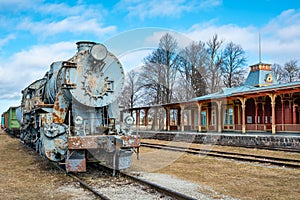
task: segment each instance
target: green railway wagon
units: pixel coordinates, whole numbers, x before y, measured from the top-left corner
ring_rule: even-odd
[[[1,129],[4,129],[4,112],[1,116]]]
[[[6,131],[7,132],[16,136],[19,136],[20,125],[17,119],[16,114],[16,109],[20,108],[18,107],[11,107],[3,114],[4,116],[4,127]]]

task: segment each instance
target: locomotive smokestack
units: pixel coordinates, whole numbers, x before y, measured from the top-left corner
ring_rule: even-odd
[[[95,42],[87,41],[80,41],[76,43],[78,51],[78,52],[88,50],[94,45],[96,44]]]

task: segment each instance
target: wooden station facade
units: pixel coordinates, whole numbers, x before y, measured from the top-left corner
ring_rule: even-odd
[[[135,123],[140,129],[155,130],[178,131],[218,132],[239,132],[243,133],[262,132],[272,132],[273,135],[279,132],[291,132],[300,133],[300,82],[296,82],[281,84],[278,83],[271,70],[271,65],[262,63],[250,66],[250,72],[244,84],[241,86],[233,88],[224,88],[221,92],[203,96],[192,99],[186,102],[174,103],[128,109],[121,112],[121,118],[126,113],[135,117]]]

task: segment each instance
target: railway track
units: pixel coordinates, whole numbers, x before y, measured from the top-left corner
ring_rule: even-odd
[[[249,148],[253,149],[253,148],[266,150],[279,151],[287,152],[296,153],[300,153],[300,149],[287,148],[271,147],[257,146],[249,145],[247,146],[243,145],[245,146],[234,146],[236,147],[245,148]],[[227,146],[225,145],[219,145],[222,146]]]
[[[139,198],[148,199],[163,199],[171,200],[169,199],[188,200],[195,200],[196,198],[191,197],[173,190],[161,186],[151,182],[129,174],[118,171],[113,177],[112,174],[116,172],[111,169],[101,165],[93,163],[94,164],[88,165],[93,169],[89,169],[90,173],[76,174],[68,173],[67,175],[71,177],[75,180],[80,183],[81,186],[90,191],[98,198],[103,200],[118,199],[118,197],[114,196],[112,198],[111,193],[113,192],[102,192],[99,188],[107,187],[111,187],[115,190],[123,191],[122,199],[126,199],[126,195],[131,192],[127,189],[121,189],[122,186],[131,185],[136,188],[134,190],[135,195],[141,195],[138,197],[134,196],[134,199],[141,199]],[[136,194],[140,192],[142,194]],[[127,197],[130,199],[133,197]],[[149,195],[147,194],[144,193],[149,193]],[[63,170],[62,168],[59,169]]]
[[[183,152],[193,154],[203,155],[208,156],[217,157],[242,161],[253,162],[272,164],[273,165],[289,167],[294,168],[300,168],[300,160],[295,159],[283,158],[267,156],[241,153],[224,151],[211,150],[199,149],[200,148],[183,147],[175,146],[173,145],[157,144],[142,142],[140,147],[145,147],[152,148],[168,150],[172,151]]]
[[[153,199],[170,200],[174,199],[179,200],[196,200],[196,198],[192,197],[168,188],[159,185],[149,181],[143,179],[137,176],[135,176],[108,168],[98,163],[88,163],[89,170],[85,173],[66,173],[65,169],[58,163],[52,162],[43,157],[40,158],[47,160],[49,164],[53,166],[67,175],[76,181],[84,188],[94,194],[96,199],[111,200],[122,199]],[[133,191],[136,193],[140,190],[140,191],[144,191],[144,194],[149,193],[151,194],[147,197],[143,196],[141,193],[139,198],[125,198],[129,191],[124,190],[121,196],[123,198],[110,197],[110,195],[107,195],[108,192],[103,192],[98,189],[104,185],[97,185],[97,182],[103,182],[103,178],[106,178],[104,187],[107,187],[109,185],[114,188],[118,188],[118,186],[127,185],[133,185],[137,188]],[[115,184],[112,180],[114,177],[121,178],[121,182],[119,181]],[[25,147],[32,151],[33,149],[25,145]],[[150,197],[152,193],[152,197],[148,198]],[[87,179],[92,178],[89,180]]]

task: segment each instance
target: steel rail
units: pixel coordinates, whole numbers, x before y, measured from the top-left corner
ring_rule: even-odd
[[[75,175],[68,173],[66,174],[71,177],[80,183],[80,185],[92,192],[98,197],[99,197],[104,200],[110,200],[110,198],[109,198],[103,194],[101,193],[100,193],[90,186],[84,181],[79,178]]]
[[[237,145],[235,146],[231,146],[234,147],[249,148],[250,148],[254,149],[252,148],[267,150],[277,151],[281,151],[295,153],[300,153],[300,149],[287,148],[273,147],[262,146],[248,145]],[[227,146],[229,145],[224,145],[218,144],[216,145],[223,146]]]
[[[76,181],[80,183],[81,186],[89,191],[90,191],[95,195],[101,199],[104,200],[112,200],[103,194],[97,191],[86,183],[86,182],[80,179],[80,178],[73,174],[69,173],[68,173],[57,163],[49,162],[52,164],[57,168],[63,172],[67,175],[72,178]]]
[[[116,171],[116,175],[119,175],[125,178],[130,179],[143,185],[153,189],[165,195],[173,198],[177,200],[196,200],[196,198],[192,197],[176,191],[162,186],[157,184],[140,178],[136,176],[130,175],[130,174],[119,171]],[[99,163],[93,165],[94,169],[96,167],[98,167],[107,172],[113,174],[113,169],[107,167],[99,164]]]
[[[283,158],[272,157],[256,155],[238,153],[230,152],[226,152],[209,150],[205,150],[193,148],[184,147],[170,146],[162,144],[141,143],[141,147],[145,147],[161,149],[175,151],[188,153],[192,154],[205,155],[215,157],[219,157],[229,159],[233,159],[242,161],[255,162],[266,163],[281,166],[283,166],[295,168],[300,168],[300,160],[298,160]],[[286,163],[288,162],[295,162],[293,163]]]
[[[183,147],[172,145],[160,144],[156,144],[143,142],[140,144],[145,145],[157,145],[169,147],[173,148],[184,149],[196,151],[203,152],[215,153],[219,154],[234,155],[245,156],[249,156],[257,158],[264,159],[280,161],[293,162],[300,163],[300,160],[296,159],[285,158],[277,157],[267,156],[252,154],[240,153],[236,152],[232,152],[216,150],[209,150],[197,148],[187,147]]]

